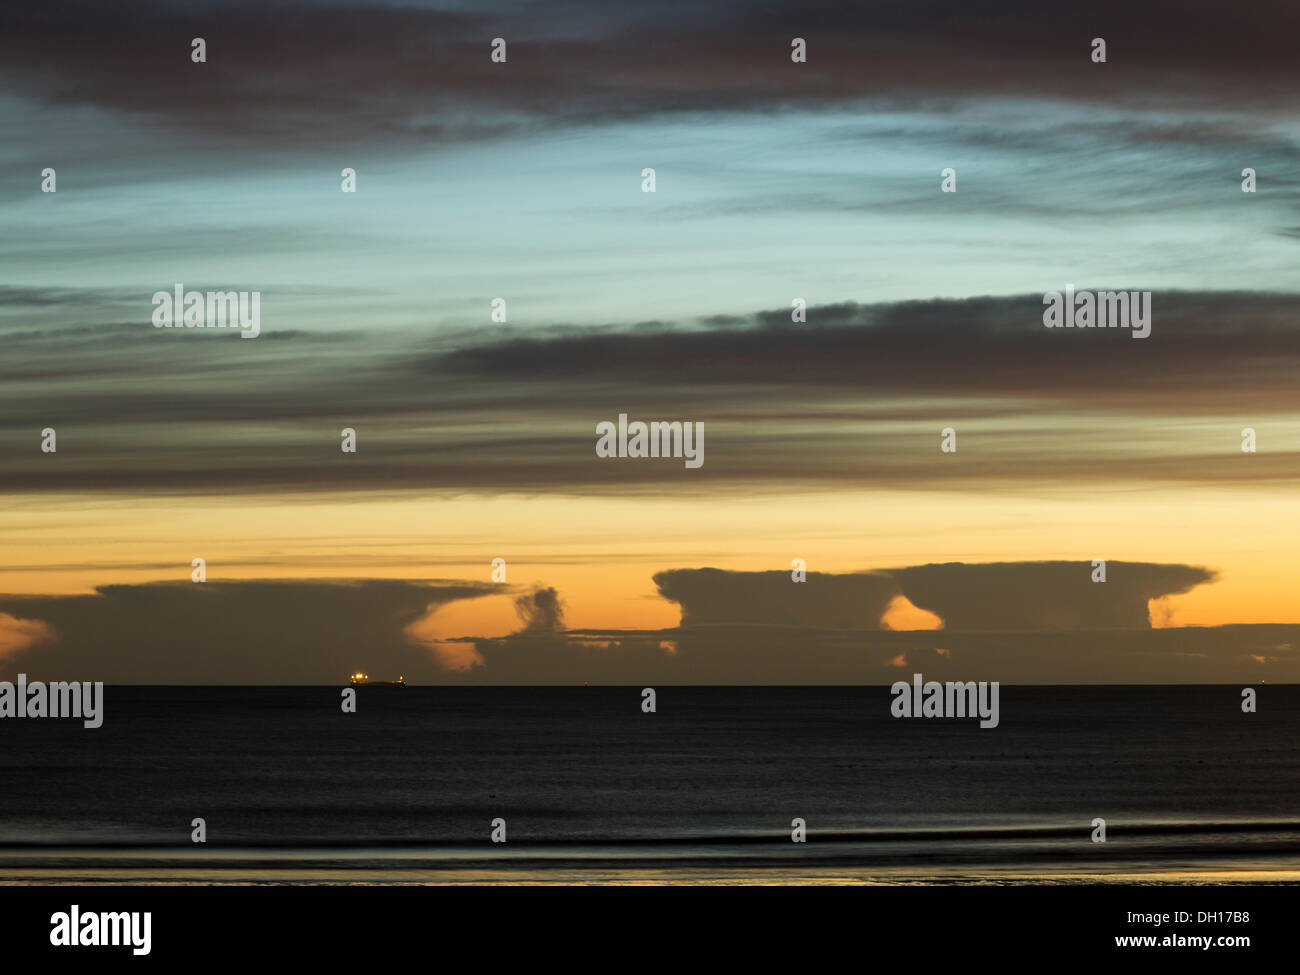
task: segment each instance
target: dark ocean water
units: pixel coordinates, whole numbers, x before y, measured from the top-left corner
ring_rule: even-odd
[[[453,882],[461,880],[902,881],[927,880],[1300,880],[1300,686],[1259,686],[1259,713],[1240,711],[1241,686],[1139,687],[1002,687],[999,728],[981,730],[975,720],[893,719],[888,688],[658,688],[658,713],[642,713],[640,688],[360,688],[358,713],[341,714],[339,688],[107,688],[104,727],[88,731],[76,720],[0,719],[0,880]],[[189,840],[194,817],[207,820],[207,844]],[[793,818],[807,821],[808,842],[790,842]],[[489,842],[496,817],[506,819],[507,844]],[[1107,843],[1090,842],[1095,817],[1107,822]]]

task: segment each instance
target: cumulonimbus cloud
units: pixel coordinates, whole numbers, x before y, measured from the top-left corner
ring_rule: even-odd
[[[409,632],[412,624],[451,600],[513,594],[507,587],[465,582],[416,583],[402,580],[169,583],[105,587],[84,596],[0,596],[0,618],[23,622],[24,645],[0,660],[0,679],[26,673],[35,680],[102,680],[110,684],[340,684],[358,667],[380,679],[404,675],[411,683],[486,684],[792,684],[889,683],[905,672],[922,671],[932,678],[1035,683],[1294,681],[1300,678],[1300,623],[1164,629],[1032,628],[1050,623],[1027,609],[1005,630],[884,630],[872,610],[853,616],[857,599],[877,608],[896,584],[889,573],[818,574],[799,584],[778,572],[787,588],[822,586],[827,594],[803,604],[745,610],[745,591],[757,599],[773,597],[771,574],[685,571],[661,574],[665,585],[707,622],[654,631],[562,630],[554,590],[540,588],[529,594],[540,615],[525,614],[520,631],[503,638],[462,637],[454,641],[473,648],[473,665],[451,665]],[[990,580],[1017,582],[1043,567],[1021,562],[1015,570],[1004,566],[916,567],[925,585],[965,590],[964,598],[950,592],[935,605],[959,607],[985,590]],[[1195,567],[1113,563],[1107,569],[1145,581],[1122,583],[1117,605],[1123,608],[1134,591],[1163,592],[1201,577]],[[1050,563],[1063,571],[1088,571],[1087,563]],[[1069,589],[1077,584],[1072,576],[1055,578]],[[985,623],[1009,623],[1000,614]]]
[[[945,563],[889,570],[910,602],[941,617],[948,630],[1005,632],[1055,630],[1140,629],[1150,627],[1148,604],[1153,599],[1184,593],[1217,577],[1213,570],[1189,565],[1115,561],[1104,563],[1104,582],[1090,562],[1046,561],[979,564]]]
[[[53,638],[53,632],[49,625],[39,620],[23,619],[0,611],[0,661],[7,656],[14,655]]]
[[[828,629],[883,629],[883,615],[895,595],[903,594],[913,605],[939,615],[946,630],[1008,632],[1058,630],[1143,629],[1150,627],[1148,601],[1185,592],[1217,577],[1210,569],[1188,565],[1117,561],[1106,562],[1104,581],[1090,562],[1041,561],[977,564],[947,563],[847,574],[810,573],[804,583],[793,582],[789,572],[737,572],[709,568],[668,570],[653,576],[661,595],[682,605],[682,628],[711,624],[761,624]]]
[[[876,629],[882,626],[881,619],[890,602],[900,592],[898,582],[889,575],[869,572],[848,574],[808,573],[804,583],[793,583],[790,571],[740,572],[706,568],[666,570],[652,577],[661,596],[681,605],[683,627],[741,623],[847,629]]]
[[[441,605],[455,600],[476,598],[502,591],[498,586],[465,582],[425,583],[396,580],[321,581],[309,580],[259,580],[234,582],[164,583],[102,586],[93,593],[63,596],[0,596],[0,613],[37,621],[48,630],[48,637],[0,660],[0,669],[8,678],[21,670],[34,679],[98,681],[117,684],[334,684],[361,668],[377,678],[404,676],[414,681],[435,679],[442,670],[424,646],[406,636],[405,629]]]

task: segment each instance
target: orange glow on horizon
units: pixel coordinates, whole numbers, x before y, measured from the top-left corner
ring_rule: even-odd
[[[100,585],[190,580],[192,558],[206,558],[208,580],[389,578],[491,582],[491,559],[505,558],[511,587],[552,586],[560,593],[568,628],[659,629],[678,625],[680,607],[658,596],[651,576],[667,568],[786,569],[797,555],[812,572],[849,572],[946,561],[974,562],[1104,558],[1203,565],[1219,571],[1219,580],[1151,604],[1153,627],[1297,621],[1289,579],[1295,530],[1288,529],[1292,500],[1286,492],[1257,491],[1243,504],[1240,489],[1061,499],[898,493],[831,493],[807,496],[668,500],[504,496],[434,499],[411,497],[250,497],[132,500],[21,496],[6,514],[6,560],[0,568],[0,593],[50,594],[88,592]],[[443,606],[421,639],[503,635],[519,628],[510,597],[490,596]],[[930,629],[940,621],[902,599],[890,606],[884,621],[894,629]]]

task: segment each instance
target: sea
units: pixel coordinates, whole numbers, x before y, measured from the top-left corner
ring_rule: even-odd
[[[682,884],[1151,883],[1300,882],[1300,686],[1255,685],[1256,711],[1242,711],[1242,686],[1002,686],[998,727],[982,729],[977,718],[893,718],[889,687],[658,687],[649,713],[640,687],[359,687],[355,714],[342,711],[343,687],[106,687],[103,727],[88,730],[76,719],[0,719],[0,884],[238,884],[677,883]]]

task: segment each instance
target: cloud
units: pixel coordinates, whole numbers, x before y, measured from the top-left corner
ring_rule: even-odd
[[[1300,683],[1300,624],[1269,624],[1165,629],[977,633],[871,630],[851,631],[766,625],[720,625],[641,633],[622,631],[571,631],[563,637],[532,639],[521,637],[475,641],[484,665],[444,677],[447,683],[492,684],[580,684],[587,682],[633,686],[676,685],[784,685],[887,684],[916,671],[934,680],[988,680],[1011,684],[1248,683]]]
[[[967,632],[991,631],[1002,632],[1149,628],[1148,601],[1184,592],[1218,578],[1212,570],[1187,565],[1108,561],[1106,582],[1091,582],[1093,570],[1089,562],[1044,561],[977,564],[947,563],[847,574],[810,573],[805,583],[794,583],[787,572],[737,572],[710,568],[669,570],[653,576],[661,595],[682,605],[682,629],[714,624],[776,625],[817,629],[884,629],[882,618],[894,596],[901,594],[917,607],[938,614],[945,629]]]
[[[446,675],[446,682],[496,685],[607,684],[630,684],[656,680],[689,684],[689,672],[676,664],[675,654],[657,633],[627,634],[593,639],[584,635],[560,634],[535,634],[526,633],[497,639],[478,639],[473,643],[483,665]]]
[[[789,307],[752,313],[750,328],[739,333],[732,327],[640,334],[621,333],[520,340],[464,347],[427,362],[430,372],[465,371],[484,378],[517,379],[540,372],[558,381],[658,379],[676,401],[700,406],[711,402],[710,389],[733,391],[735,386],[789,389],[793,362],[807,379],[802,401],[837,398],[852,387],[919,396],[942,390],[946,396],[1049,400],[1079,408],[1097,405],[1205,413],[1231,405],[1262,383],[1267,391],[1251,401],[1272,405],[1300,351],[1300,337],[1292,325],[1300,309],[1300,296],[1290,293],[1157,291],[1153,297],[1153,334],[1137,341],[1124,329],[1044,329],[1042,293],[910,301],[871,305],[843,302],[809,308],[807,326],[792,327]],[[1138,282],[1075,282],[1078,290],[1142,289]],[[1151,370],[1152,357],[1158,357],[1163,369]]]
[[[788,308],[748,313],[746,325],[686,323],[650,331],[630,329],[482,343],[472,331],[431,341],[406,335],[301,334],[251,355],[236,334],[167,335],[147,327],[1,330],[0,445],[7,459],[0,492],[150,492],[184,494],[298,491],[503,491],[590,493],[707,493],[873,485],[906,488],[996,483],[1018,492],[1046,483],[1238,483],[1246,476],[1239,439],[1243,415],[1252,418],[1269,448],[1249,457],[1250,483],[1290,482],[1298,458],[1268,427],[1287,407],[1300,359],[1300,296],[1280,293],[1167,292],[1155,295],[1152,337],[1136,341],[1123,330],[1046,330],[1040,294],[864,305],[843,303],[812,307],[807,325],[790,325]],[[594,455],[594,424],[629,409],[651,419],[698,419],[708,427],[706,465],[685,474],[679,464],[601,460]],[[959,430],[959,452],[943,459],[937,450],[939,429],[950,424]],[[32,450],[34,435],[48,425],[58,429],[59,454]],[[337,440],[343,426],[359,430],[359,454],[340,455]],[[1116,431],[1117,417],[1142,432],[1140,451]],[[1187,429],[1153,417],[1200,423]]]
[[[52,638],[0,659],[0,668],[9,678],[21,670],[34,679],[101,681],[114,684],[340,684],[359,668],[379,678],[403,675],[414,681],[435,679],[443,671],[425,647],[405,634],[405,629],[447,602],[493,594],[499,587],[469,583],[421,583],[391,580],[332,582],[294,580],[100,586],[93,594],[65,596],[0,596],[0,621],[18,615],[52,631]]]
[[[1157,630],[1087,627],[1026,632],[1017,618],[1005,631],[903,631],[770,622],[782,613],[750,609],[762,622],[715,622],[654,631],[560,630],[558,596],[542,587],[529,595],[520,632],[503,638],[458,638],[434,646],[412,634],[412,625],[451,601],[509,592],[501,587],[472,583],[369,580],[348,582],[284,581],[173,583],[105,587],[84,596],[0,596],[0,635],[18,632],[25,644],[0,659],[0,678],[11,679],[20,671],[40,680],[102,680],[109,684],[316,684],[338,687],[358,667],[380,679],[404,675],[411,683],[488,684],[786,684],[889,683],[909,667],[934,679],[997,680],[1009,683],[1294,682],[1300,679],[1300,623]],[[691,571],[665,579],[690,591],[692,606],[709,592],[722,594],[720,616],[739,615],[744,584],[766,598],[768,573],[739,573],[730,581]],[[835,587],[827,610],[853,613],[855,597],[877,601],[880,582],[869,573],[784,584],[792,588]],[[1149,566],[1141,570],[1150,589],[1187,583],[1186,566]],[[968,586],[970,596],[1006,569],[996,566],[962,566],[971,571],[947,584]],[[810,605],[788,604],[785,616],[804,619]],[[1040,570],[1027,562],[1022,573]]]
[[[1161,7],[1108,0],[1067,0],[1049,7],[1020,0],[974,5],[956,2],[898,2],[857,7],[828,2],[738,2],[646,8],[573,3],[530,7],[525,18],[512,3],[435,9],[421,4],[260,2],[211,5],[142,0],[122,10],[80,0],[48,0],[39,7],[10,11],[0,43],[5,88],[59,106],[89,106],[150,121],[204,140],[319,147],[322,141],[435,142],[481,138],[532,127],[644,118],[667,113],[802,109],[875,97],[926,103],[979,95],[1070,98],[1084,103],[1122,98],[1133,106],[1208,106],[1250,112],[1288,105],[1298,75],[1290,39],[1300,32],[1300,14],[1285,4],[1244,5],[1225,18],[1220,5],[1201,0],[1180,4],[1176,18]],[[1090,40],[1101,32],[1111,47],[1106,65],[1090,63]],[[794,35],[808,39],[809,63],[793,65],[788,55]],[[507,64],[491,63],[488,43],[503,34],[510,45]],[[207,64],[190,63],[190,37],[207,40]]]
[[[1093,582],[1090,562],[1043,561],[981,564],[945,563],[890,570],[911,603],[941,616],[946,629],[971,632],[986,631],[996,632],[1125,629],[1132,630],[1150,627],[1148,601],[1184,592],[1218,578],[1212,570],[1186,565],[1107,561],[1105,582]]]
[[[515,600],[515,607],[524,625],[522,633],[533,635],[555,633],[564,630],[562,602],[556,589],[552,587],[538,587],[531,592],[520,595]]]
[[[54,634],[50,627],[40,620],[22,619],[6,613],[0,613],[0,659],[15,655],[37,644],[50,641]]]
[[[832,574],[809,572],[804,583],[793,583],[790,571],[739,572],[707,568],[666,570],[652,577],[661,596],[682,605],[682,628],[741,623],[848,629],[881,628],[881,617],[899,590],[896,580],[879,573]]]

